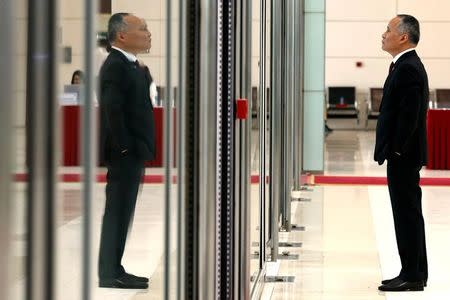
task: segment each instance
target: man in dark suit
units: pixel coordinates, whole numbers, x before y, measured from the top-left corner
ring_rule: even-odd
[[[407,15],[399,15],[389,22],[387,30],[382,36],[382,49],[394,56],[383,90],[383,96],[376,131],[376,144],[373,158],[381,165],[387,159],[387,175],[389,191],[393,213],[398,250],[400,257],[402,269],[397,277],[387,280],[383,280],[379,290],[384,291],[422,291],[426,285],[428,275],[424,221],[422,213],[421,194],[421,189],[419,185],[421,167],[426,164],[427,157],[426,126],[426,117],[428,106],[429,91],[427,74],[423,65],[415,50],[420,38],[420,30],[418,21],[414,17]]]
[[[149,93],[149,87],[151,83],[151,77],[147,69],[140,66],[135,55],[139,53],[148,52],[151,46],[151,36],[144,21],[136,16],[125,13],[119,13],[111,16],[108,26],[108,38],[112,47],[111,51],[101,68],[99,77],[100,93],[101,128],[100,155],[108,170],[106,192],[106,200],[101,233],[98,274],[100,287],[144,289],[148,287],[148,278],[137,276],[127,273],[121,263],[128,231],[135,208],[136,200],[140,183],[144,170],[144,161],[153,159],[155,155],[155,145],[153,109]]]

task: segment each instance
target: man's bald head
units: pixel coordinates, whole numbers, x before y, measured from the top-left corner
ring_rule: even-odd
[[[108,38],[112,46],[115,46],[134,54],[147,52],[150,47],[151,36],[147,28],[147,26],[144,20],[134,15],[127,13],[117,13],[112,15],[108,23]]]

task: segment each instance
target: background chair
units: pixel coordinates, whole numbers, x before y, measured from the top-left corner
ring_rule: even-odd
[[[450,108],[450,89],[436,89],[436,108]]]

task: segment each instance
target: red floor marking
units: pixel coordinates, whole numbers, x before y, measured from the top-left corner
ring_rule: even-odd
[[[349,185],[386,185],[387,183],[386,177],[356,176],[339,176],[317,175],[303,175],[301,179],[301,183],[306,183],[314,185],[326,184]],[[427,177],[425,178],[421,178],[420,184],[424,186],[450,186],[450,178]],[[81,174],[75,173],[66,173],[64,174],[60,174],[61,182],[70,183],[76,183],[81,182],[82,178]],[[164,183],[164,175],[153,174],[155,175],[145,175],[143,179],[143,183],[150,184],[160,184]],[[17,182],[27,182],[27,174],[23,173],[14,174],[14,180]],[[104,173],[96,174],[97,182],[102,183],[106,183],[106,174]],[[255,184],[259,183],[259,175],[251,175],[251,184]],[[173,183],[176,183],[176,175],[173,178]],[[269,182],[269,177],[266,177],[266,181]]]
[[[336,184],[359,185],[385,185],[387,182],[386,177],[376,177],[342,176],[333,176],[319,175],[315,175],[314,178],[314,184]]]
[[[60,182],[70,183],[74,183],[81,182],[82,178],[81,174],[77,173],[65,173],[60,175]],[[164,183],[164,176],[156,174],[154,175],[145,175],[143,179],[144,184],[145,183],[160,184]],[[19,173],[14,175],[14,180],[17,182],[27,182],[27,173]],[[100,173],[96,175],[97,182],[102,183],[106,183],[106,173]],[[259,183],[259,175],[251,175],[251,181],[250,179],[251,184],[255,184]],[[304,175],[301,179],[302,182],[309,182],[310,176]],[[176,183],[176,176],[173,176],[173,183]],[[267,184],[269,182],[269,178],[267,175],[266,180]]]
[[[336,176],[318,175],[313,177],[313,184],[334,184],[357,185],[386,185],[387,181],[386,177],[381,177],[359,176]],[[424,177],[426,178],[421,178],[420,185],[427,186],[450,186],[450,178],[428,177]]]

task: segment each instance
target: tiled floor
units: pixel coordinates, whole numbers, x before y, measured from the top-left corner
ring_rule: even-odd
[[[287,240],[303,242],[303,247],[292,251],[300,255],[299,261],[280,261],[277,274],[295,276],[295,282],[289,283],[267,284],[262,299],[283,299],[326,300],[353,299],[357,300],[376,299],[421,299],[425,300],[450,299],[450,280],[446,274],[450,268],[449,252],[450,220],[449,187],[423,187],[423,206],[426,228],[430,278],[425,292],[395,293],[378,293],[377,287],[381,278],[389,278],[398,274],[400,264],[397,254],[389,196],[386,186],[316,186],[310,196],[313,201],[301,203],[293,202],[293,221],[306,226],[306,232],[294,232],[287,234]],[[379,166],[372,160],[374,140],[374,133],[369,131],[335,131],[327,137],[326,150],[325,175],[385,176],[385,166]],[[421,170],[422,177],[450,177],[450,171]]]
[[[299,261],[281,260],[268,266],[269,274],[296,276],[293,283],[266,284],[262,299],[312,299],[331,300],[348,299],[352,300],[381,299],[450,299],[450,281],[445,274],[450,268],[450,261],[447,254],[450,249],[450,203],[447,198],[448,187],[425,187],[423,193],[430,267],[430,277],[426,291],[422,293],[385,294],[376,292],[380,279],[396,275],[399,263],[396,251],[388,193],[385,186],[331,186],[316,186],[307,196],[311,198],[312,202],[292,202],[293,222],[306,226],[306,232],[281,233],[280,240],[303,242],[302,248],[284,249],[292,254],[299,254]],[[163,184],[147,184],[142,187],[134,221],[124,258],[125,265],[130,272],[152,277],[149,290],[144,292],[100,289],[93,285],[93,300],[162,299],[163,267],[163,213],[164,209]],[[81,192],[79,184],[63,183],[58,186],[59,192],[57,271],[57,299],[80,299],[81,267]],[[325,160],[325,175],[385,176],[385,166],[379,166],[372,160],[374,140],[374,131],[335,131],[327,137]],[[17,182],[16,187],[13,246],[15,273],[14,295],[10,299],[23,299],[25,230],[24,226],[25,214],[25,185]],[[93,205],[94,213],[92,258],[93,266],[92,274],[94,279],[100,226],[104,202],[104,184],[97,184]],[[423,170],[421,176],[436,177],[450,177],[450,172]],[[258,211],[258,187],[254,185],[251,192],[251,208]],[[252,147],[252,170],[257,170],[258,148]],[[18,151],[18,171],[23,171],[23,151]],[[252,228],[256,228],[257,220],[254,215],[250,222]],[[78,168],[64,168],[64,172],[78,172]],[[162,169],[149,169],[146,173],[157,174]],[[177,245],[172,242],[171,258]],[[252,275],[257,268],[252,260]],[[259,234],[255,230],[251,236]]]
[[[133,223],[125,252],[124,265],[129,272],[141,275],[152,276],[149,292],[153,299],[162,299],[162,288],[161,283],[164,242],[163,231],[163,212],[164,208],[163,185],[143,185],[137,205]],[[72,300],[81,299],[81,269],[82,237],[81,196],[80,185],[63,183],[59,187],[61,197],[60,208],[58,216],[59,224],[57,231],[57,272],[56,299]],[[92,238],[93,246],[92,253],[93,299],[123,300],[130,299],[143,291],[108,289],[96,288],[96,270],[100,230],[104,201],[104,184],[97,184],[95,193],[93,206],[93,227]],[[18,238],[13,242],[13,250],[19,265],[23,265],[25,240],[25,230],[22,217],[24,212],[24,184],[18,184],[15,205],[16,215],[15,234]],[[24,271],[18,271],[17,280],[13,293],[12,299],[23,299],[24,285]]]

